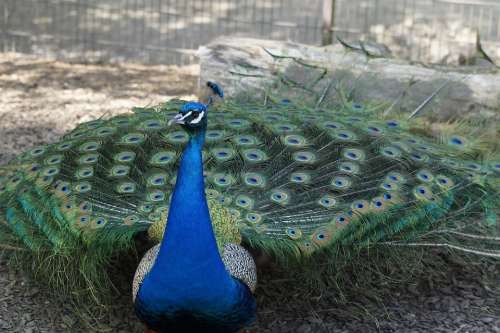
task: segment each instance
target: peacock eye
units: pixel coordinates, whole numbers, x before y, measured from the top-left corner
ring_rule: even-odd
[[[203,116],[199,110],[193,110],[191,114],[189,115],[188,119],[190,124],[198,124]]]

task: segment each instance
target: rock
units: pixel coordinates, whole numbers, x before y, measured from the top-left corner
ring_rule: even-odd
[[[297,332],[298,333],[310,333],[312,330],[311,326],[307,324],[302,324],[302,325],[298,327]]]
[[[32,297],[38,294],[39,293],[39,289],[36,287],[32,287],[34,288],[29,289],[27,293],[25,295],[28,297]]]
[[[70,316],[68,315],[64,315],[62,316],[62,320],[67,326],[68,327],[72,327],[76,322],[76,320]]]
[[[479,319],[482,321],[482,322],[487,324],[493,322],[495,319],[492,317],[483,317]]]
[[[304,45],[296,43],[244,38],[231,38],[223,37],[199,49],[200,65],[200,82],[212,80],[221,84],[228,96],[251,90],[263,92],[276,78],[276,72],[289,74],[293,71],[296,59],[331,69],[332,75],[321,80],[331,80],[332,76],[344,84],[343,89],[348,91],[355,80],[355,88],[352,93],[355,100],[360,101],[368,100],[385,102],[399,100],[400,109],[409,112],[413,111],[428,97],[447,81],[448,83],[433,100],[439,108],[428,107],[425,114],[440,121],[458,118],[492,117],[500,120],[500,115],[497,111],[500,107],[500,76],[497,69],[488,69],[480,70],[474,67],[463,67],[427,66],[394,59],[379,58],[371,59],[361,52],[346,51],[344,47],[339,45],[322,47]],[[328,85],[320,80],[318,86]]]

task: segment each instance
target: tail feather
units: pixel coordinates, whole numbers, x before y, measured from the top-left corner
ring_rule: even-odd
[[[30,250],[36,253],[36,252],[40,251],[43,245],[39,238],[34,236],[35,232],[32,227],[30,221],[26,219],[23,213],[16,208],[10,207],[5,211],[6,223],[9,228],[11,232],[13,232],[22,243],[25,246]]]
[[[409,120],[407,114],[397,112],[402,103],[357,100],[356,80],[347,83],[323,67],[288,57],[280,57],[288,65],[285,72],[278,71],[275,84],[262,92],[252,91],[213,104],[209,110],[205,149],[203,153],[207,197],[218,202],[236,219],[244,242],[284,258],[309,256],[320,251],[344,251],[348,248],[403,246],[440,246],[477,254],[498,255],[500,251],[498,215],[500,211],[500,168],[497,146],[484,135],[469,136],[470,128],[465,123],[447,124],[439,128],[415,117]],[[57,264],[65,265],[72,256],[78,256],[79,263],[72,266],[82,276],[82,267],[93,273],[92,283],[103,278],[98,273],[114,254],[132,247],[134,235],[163,220],[167,211],[182,148],[188,139],[189,134],[166,125],[185,102],[174,100],[154,108],[136,108],[129,114],[82,124],[62,138],[60,142],[31,149],[0,169],[0,216],[5,217],[5,223],[29,250],[49,256],[58,254]],[[422,107],[433,106],[448,87],[439,89]]]

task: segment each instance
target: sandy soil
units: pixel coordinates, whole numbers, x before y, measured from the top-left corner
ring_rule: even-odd
[[[21,56],[14,54],[1,54],[0,59],[0,130],[0,164],[5,163],[17,153],[37,144],[52,142],[79,123],[92,120],[105,115],[111,115],[126,112],[133,106],[154,105],[176,96],[189,98],[194,90],[199,69],[197,65],[185,67],[167,66],[115,65],[91,65],[73,64],[49,60],[42,60],[29,56]]]
[[[384,285],[375,285],[376,289],[385,290],[383,299],[376,301],[354,287],[343,303],[334,302],[336,296],[332,290],[312,295],[305,291],[301,282],[290,279],[286,272],[261,270],[257,297],[259,312],[258,322],[244,332],[297,332],[301,333],[336,332],[500,332],[500,289],[497,283],[489,284],[483,279],[483,275],[498,276],[498,267],[487,263],[473,266],[456,263],[437,253],[429,252],[428,256],[443,270],[437,276],[425,269],[390,288]],[[198,67],[159,67],[128,65],[117,66],[72,64],[11,54],[0,57],[0,164],[4,163],[16,154],[36,144],[53,141],[80,122],[91,120],[107,114],[122,113],[132,106],[154,104],[175,96],[189,97],[194,90]],[[79,328],[71,309],[66,303],[57,301],[23,275],[7,265],[6,254],[0,253],[0,332],[89,332],[89,328]],[[117,306],[101,323],[108,328],[106,332],[140,332],[141,328],[133,314],[129,295],[124,295],[116,301]]]

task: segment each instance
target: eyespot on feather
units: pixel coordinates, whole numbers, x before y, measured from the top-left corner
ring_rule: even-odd
[[[386,177],[386,181],[395,183],[399,184],[403,184],[406,183],[406,179],[401,173],[392,171],[394,172],[389,172]]]
[[[295,172],[290,175],[290,181],[297,184],[308,184],[311,182],[311,178],[312,178],[310,174],[306,172]]]
[[[266,183],[265,177],[262,175],[258,173],[252,172],[247,172],[242,175],[243,180],[245,184],[246,185],[250,187],[264,187]]]
[[[256,145],[260,142],[259,141],[255,136],[251,135],[236,135],[232,140],[234,143],[240,146],[251,146]]]
[[[316,162],[317,158],[316,154],[314,152],[310,151],[300,151],[293,153],[292,158],[298,163],[311,164]]]
[[[90,221],[90,216],[86,214],[84,214],[76,217],[76,225],[81,228],[85,228],[89,227]]]
[[[297,129],[297,126],[293,124],[287,123],[279,123],[272,125],[272,127],[277,134],[286,134],[291,132]]]
[[[221,193],[214,189],[207,189],[205,190],[206,198],[209,199],[216,199],[220,194]]]
[[[212,156],[214,157],[216,161],[221,162],[225,162],[230,160],[234,157],[235,153],[234,149],[230,148],[222,147],[216,147],[218,148],[213,148],[211,151]]]
[[[72,148],[73,144],[72,142],[64,142],[62,143],[61,143],[56,146],[56,150],[59,151],[66,151]]]
[[[207,142],[216,142],[222,140],[224,137],[224,131],[220,130],[208,130],[206,133],[206,138]]]
[[[85,214],[86,213],[90,213],[92,210],[92,204],[88,201],[83,201],[78,207],[78,208],[80,212]]]
[[[416,199],[424,201],[432,201],[433,197],[433,193],[431,189],[427,186],[425,185],[418,185],[413,189],[413,193]]]
[[[238,207],[246,209],[252,209],[254,204],[254,200],[248,196],[246,195],[238,195],[235,200],[235,203]]]
[[[271,191],[271,193],[270,197],[271,201],[275,203],[283,206],[289,203],[290,198],[290,194],[286,191],[278,189]]]
[[[350,148],[343,150],[342,155],[345,158],[354,161],[363,161],[365,158],[365,154],[362,150],[354,148]]]
[[[136,215],[130,215],[126,217],[125,217],[123,221],[124,224],[130,226],[140,221],[139,217]]]
[[[102,217],[96,217],[96,218],[92,220],[91,224],[91,228],[96,229],[104,227],[107,223],[108,222],[106,218]]]
[[[336,214],[333,219],[332,223],[338,227],[343,227],[350,223],[351,218],[350,216],[346,214],[341,212],[341,213]]]
[[[228,174],[219,173],[215,174],[211,177],[214,185],[219,186],[217,187],[225,188],[231,186],[235,181],[234,177],[233,176],[229,174]]]
[[[293,240],[297,240],[302,238],[302,231],[297,227],[287,227],[285,231],[285,232],[289,238]]]
[[[59,197],[65,197],[71,194],[71,186],[69,182],[63,181],[56,181],[58,182],[54,183],[54,194]]]
[[[85,181],[84,182],[80,182],[75,184],[73,187],[74,191],[78,193],[86,193],[92,190],[92,186],[89,182]]]
[[[46,152],[46,148],[42,146],[38,146],[30,150],[29,153],[32,157],[37,157],[42,155]]]
[[[123,144],[134,145],[143,143],[145,139],[145,135],[142,133],[131,133],[124,135],[120,140],[120,142]]]
[[[80,147],[78,148],[80,152],[90,152],[95,151],[99,149],[101,145],[100,142],[94,141],[88,141],[90,142],[86,142],[80,145]]]
[[[325,227],[320,227],[312,234],[311,239],[315,244],[321,247],[324,246],[328,245],[331,241],[332,237],[332,231],[329,229]]]
[[[355,133],[351,131],[345,130],[340,130],[336,132],[334,136],[337,140],[344,141],[356,141],[357,139],[357,137]]]
[[[155,202],[164,201],[166,198],[166,196],[164,192],[160,190],[155,189],[150,191],[146,194],[146,200],[153,202]]]
[[[158,172],[160,173],[155,173],[151,175],[147,178],[147,182],[148,186],[163,186],[167,184],[167,174],[162,172]]]
[[[166,165],[175,162],[177,155],[178,154],[174,151],[159,151],[152,155],[149,161],[150,164],[158,166]]]
[[[75,175],[77,179],[82,179],[92,177],[94,174],[94,170],[92,166],[85,166],[77,169]]]
[[[247,162],[255,163],[262,162],[266,161],[268,159],[267,154],[263,151],[259,149],[246,149],[242,151],[242,154],[244,158]]]
[[[430,171],[425,169],[422,169],[417,172],[416,177],[419,180],[425,182],[431,182],[434,180],[434,176]]]
[[[370,210],[370,206],[367,200],[355,200],[351,205],[351,210],[352,210],[354,214],[360,215],[368,213]]]
[[[343,162],[339,164],[339,170],[345,173],[350,174],[358,174],[360,170],[360,168],[358,164],[350,162]]]
[[[173,144],[179,144],[187,142],[189,139],[189,138],[188,134],[183,131],[176,131],[169,133],[166,137],[166,141]]]
[[[333,178],[330,184],[332,187],[333,188],[339,190],[346,190],[350,188],[352,183],[350,179],[347,177],[339,176],[337,176]]]
[[[78,160],[78,163],[81,164],[96,164],[99,158],[99,154],[95,153],[90,153],[92,154],[85,154],[81,156]]]
[[[248,222],[251,224],[258,224],[262,222],[262,216],[259,214],[254,212],[250,212],[248,213],[247,213],[245,218],[247,222]]]
[[[291,135],[287,135],[283,137],[282,138],[283,143],[287,146],[294,148],[299,148],[304,147],[307,143],[307,141],[303,136],[292,134]]]
[[[380,212],[386,210],[388,207],[388,203],[384,200],[383,196],[379,196],[372,199],[370,203],[371,210],[378,212]]]
[[[384,156],[390,158],[400,158],[402,155],[401,151],[395,147],[389,146],[382,148],[381,153]]]
[[[331,208],[335,207],[337,203],[335,197],[331,195],[325,195],[319,199],[318,202],[322,207],[330,209]]]
[[[123,151],[114,155],[113,158],[116,162],[123,163],[129,163],[134,161],[136,157],[136,153],[132,151]]]
[[[61,154],[55,154],[57,155],[52,155],[47,157],[45,160],[45,164],[50,165],[60,164],[63,160],[63,155]]]
[[[131,182],[121,182],[123,183],[119,183],[115,188],[115,191],[121,194],[130,194],[135,192],[136,190],[136,184]]]
[[[303,241],[298,243],[298,246],[300,250],[303,255],[308,256],[312,254],[316,249],[316,245],[312,241],[306,240]]]
[[[455,184],[453,180],[449,177],[440,174],[435,177],[435,181],[438,186],[444,189],[448,189],[453,187]]]

